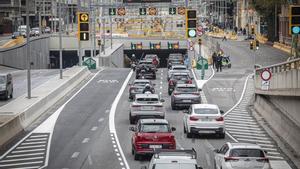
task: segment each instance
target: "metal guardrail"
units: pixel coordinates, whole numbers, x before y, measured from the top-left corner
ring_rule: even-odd
[[[276,74],[277,73],[289,71],[293,69],[297,69],[300,70],[300,58],[296,59],[289,61],[281,63],[268,66],[257,69],[256,70],[256,74],[258,73],[260,74],[263,70],[268,69],[272,74]]]

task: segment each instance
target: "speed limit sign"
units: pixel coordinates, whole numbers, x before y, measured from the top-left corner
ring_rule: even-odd
[[[261,72],[260,76],[261,74],[261,79],[265,81],[269,81],[270,80],[272,75],[271,76],[271,72],[267,69],[265,69]]]

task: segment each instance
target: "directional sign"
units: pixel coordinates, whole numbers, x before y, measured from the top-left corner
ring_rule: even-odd
[[[184,7],[178,7],[178,14],[181,15],[185,15],[186,11],[186,8]]]
[[[89,17],[88,13],[81,13],[80,12],[79,17],[80,20],[78,21],[83,22],[89,22]]]
[[[267,69],[266,69],[262,71],[261,75],[261,79],[265,81],[269,81],[271,78],[271,72]]]
[[[174,7],[170,8],[169,9],[169,14],[171,15],[175,15],[176,13],[176,8]]]
[[[300,32],[300,27],[299,26],[295,26],[293,27],[292,28],[292,34],[299,34]]]
[[[109,15],[111,16],[116,15],[116,8],[109,8]]]
[[[270,81],[262,81],[261,86],[261,90],[269,90],[270,85]]]
[[[154,7],[150,7],[148,10],[149,15],[157,15],[157,9]]]
[[[142,15],[146,15],[146,8],[139,8],[139,14]]]
[[[119,16],[123,16],[127,14],[126,13],[125,7],[120,7],[119,9],[118,7],[117,13]]]
[[[80,40],[83,41],[88,41],[89,39],[89,33],[87,32],[80,32]]]

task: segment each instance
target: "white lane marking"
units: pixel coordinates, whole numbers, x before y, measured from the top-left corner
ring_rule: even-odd
[[[162,95],[162,92],[160,92],[159,95]]]
[[[0,167],[4,167],[15,166],[26,165],[35,164],[39,164],[44,162],[42,161],[35,161],[33,162],[28,162],[24,163],[12,164],[0,165]]]
[[[72,158],[77,158],[79,156],[80,152],[74,152],[71,157]]]
[[[263,137],[267,137],[267,135],[265,134],[258,134],[254,133],[242,132],[231,131],[229,132],[233,135],[237,134],[238,135],[242,135],[255,136]]]
[[[37,169],[41,167],[39,166],[33,166],[29,167],[19,167],[21,168],[17,167],[19,168],[13,167],[15,168],[9,168],[12,169]]]
[[[163,78],[164,77],[161,77],[161,81]]]
[[[108,108],[105,112],[105,113],[109,113],[110,111]]]
[[[45,151],[45,149],[43,148],[39,149],[26,150],[12,151],[13,154],[22,153],[32,152],[41,151]]]
[[[95,131],[99,128],[96,126],[95,126],[91,128],[91,131]]]
[[[229,136],[234,142],[238,142],[239,141],[232,136],[226,131],[227,132],[225,132],[227,136]]]
[[[260,128],[256,123],[255,125],[247,124],[235,123],[225,122],[226,126],[235,126],[248,127],[256,128]]]
[[[104,121],[104,118],[101,118],[97,121],[100,122]]]
[[[240,98],[236,104],[222,116],[225,116],[237,107],[241,102],[242,101],[245,94],[246,88],[247,88],[247,84],[249,79],[252,75],[253,74],[248,75],[245,81],[242,93]]]
[[[162,89],[162,86],[160,86],[160,89]]]
[[[29,153],[16,155],[12,155],[6,156],[6,158],[10,158],[21,157],[34,156],[40,155],[41,156],[45,153],[42,152],[40,153]]]
[[[271,144],[258,143],[256,144],[262,147],[275,147],[275,145]]]
[[[37,160],[38,159],[39,160],[45,158],[43,157],[33,157],[29,158],[19,158],[6,160],[2,160],[1,163],[10,162],[24,161]]]
[[[37,139],[29,139],[25,140],[28,142],[33,141],[40,141],[47,140],[47,138],[41,138]]]
[[[240,124],[238,125],[244,124],[249,125],[253,125],[257,126],[258,125],[254,120],[250,121],[246,120],[248,119],[244,120],[228,120],[228,122],[225,118],[225,123],[228,124]]]
[[[45,145],[36,145],[32,146],[20,146],[15,149],[22,149],[35,148],[39,148],[47,146]]]
[[[28,138],[37,138],[44,137],[48,137],[48,135],[33,135]]]
[[[161,82],[160,80],[160,84],[163,84],[162,80]]]
[[[262,131],[262,129],[257,127],[255,128],[249,127],[235,126],[230,125],[226,125],[226,128],[231,129],[231,128],[240,129],[245,129],[251,131],[251,130]]]
[[[42,141],[40,142],[27,142],[29,143],[25,142],[20,145],[30,145],[41,144],[45,144],[46,142],[47,141]]]
[[[263,134],[266,132],[262,131],[258,131],[243,129],[236,129],[232,128],[231,127],[230,132],[234,131],[241,132],[245,132],[252,133]]]
[[[205,154],[207,164],[210,168],[211,165],[211,162],[210,157],[208,153]]]
[[[82,141],[82,143],[86,143],[89,142],[90,138],[84,138]]]
[[[122,158],[124,161],[124,163],[121,163],[124,165],[125,162],[126,169],[130,169],[130,168],[126,159],[119,141],[115,127],[115,115],[117,106],[120,100],[123,93],[124,93],[125,89],[126,88],[129,81],[133,73],[131,70],[118,93],[113,102],[110,110],[109,119],[109,129],[112,136],[115,136],[116,141],[119,148],[119,151],[118,150],[118,149],[115,149],[115,152],[118,152],[120,153]]]
[[[177,145],[179,149],[184,150],[183,146],[180,144],[178,140],[176,140],[176,147]]]
[[[90,155],[88,155],[88,161],[89,165],[93,165],[92,159]]]

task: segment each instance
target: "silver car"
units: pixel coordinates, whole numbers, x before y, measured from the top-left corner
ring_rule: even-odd
[[[171,99],[171,106],[172,110],[176,110],[179,107],[188,107],[192,104],[200,104],[201,102],[201,97],[196,85],[194,84],[177,84],[174,91],[172,92]]]
[[[152,92],[153,93],[155,93],[155,89],[154,88],[155,84],[153,84],[150,80],[146,79],[137,79],[132,82],[134,83],[129,84],[130,88],[129,86],[129,99],[134,99],[135,95],[138,94],[142,94],[146,84],[149,84],[151,86]]]
[[[165,115],[163,104],[164,100],[160,98],[158,94],[136,94],[135,99],[132,103],[131,102],[130,109],[129,118],[130,124],[135,124],[139,119],[150,118],[157,118],[164,119]]]
[[[215,169],[267,169],[271,169],[270,164],[265,152],[264,151],[259,145],[248,143],[230,143],[228,142],[225,144],[219,149],[214,150],[215,154],[214,165],[215,163]]]
[[[175,65],[171,66],[171,67],[168,72],[167,78],[168,82],[170,78],[171,78],[172,74],[177,73],[182,73],[180,72],[186,73],[190,73],[186,66],[187,65]]]
[[[184,112],[185,114],[183,119],[184,129],[184,133],[186,133],[188,138],[190,138],[195,134],[214,134],[220,137],[221,138],[225,138],[225,128],[224,117],[221,115],[224,113],[221,109],[220,111],[217,105],[209,104],[194,104],[190,106],[189,110],[185,110]]]

